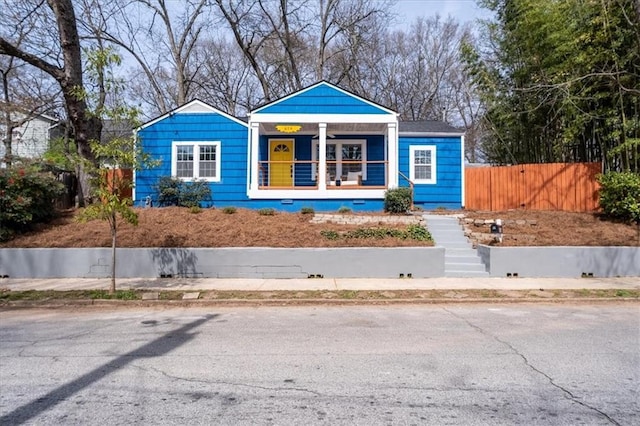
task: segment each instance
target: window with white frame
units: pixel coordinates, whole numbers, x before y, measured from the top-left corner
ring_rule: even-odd
[[[212,142],[174,142],[172,154],[172,176],[185,180],[199,179],[214,182],[220,181],[220,141]]]
[[[410,180],[417,184],[436,184],[436,146],[414,146],[416,145],[410,147],[410,165],[409,176]]]
[[[341,141],[327,141],[326,148],[327,171],[331,180],[339,179],[343,179],[351,172],[358,172],[362,173],[362,180],[366,179],[366,141],[360,140],[345,140]],[[317,141],[314,141],[314,148],[312,152],[313,168],[313,174],[315,179],[317,164],[319,157],[319,145]]]

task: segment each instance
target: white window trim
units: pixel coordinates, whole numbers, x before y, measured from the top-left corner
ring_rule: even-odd
[[[177,156],[178,146],[194,146],[194,176],[190,178],[184,177],[177,178],[186,181],[192,181],[196,180],[211,182],[220,182],[221,178],[221,141],[179,141],[181,142],[174,141],[172,144],[171,169],[171,174],[173,177],[177,177]],[[199,150],[200,146],[216,146],[216,159],[215,163],[216,171],[216,177],[199,177]]]
[[[415,184],[436,184],[437,169],[436,168],[437,163],[436,152],[436,146],[432,145],[412,145],[408,147],[410,151],[409,160],[409,179]],[[431,179],[415,179],[415,151],[431,151]]]
[[[367,144],[365,139],[332,139],[326,141],[327,145],[336,145],[336,154],[340,153],[340,158],[336,158],[336,173],[341,175],[342,169],[342,145],[345,144],[360,145],[362,154],[362,180],[367,180]],[[316,161],[318,161],[317,154],[319,141],[315,140],[314,139],[312,149],[312,178],[315,182],[317,175],[316,171],[317,169],[317,165]]]

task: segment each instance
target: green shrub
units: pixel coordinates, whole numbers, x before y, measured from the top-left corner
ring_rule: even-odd
[[[315,212],[315,210],[311,207],[302,207],[301,210],[301,214],[307,215],[308,214],[314,214]]]
[[[320,231],[320,233],[322,236],[329,240],[336,240],[340,238],[340,236],[336,231],[330,230],[324,230]]]
[[[338,209],[338,213],[343,214],[347,214],[352,212],[352,209],[346,206],[342,206]]]
[[[598,181],[601,185],[599,196],[600,205],[606,215],[613,218],[640,223],[640,175],[635,173],[627,172],[609,172],[598,176]]]
[[[226,214],[232,214],[236,213],[237,209],[236,208],[231,206],[227,206],[222,209],[222,212]]]
[[[393,228],[388,228],[381,227],[377,228],[358,228],[354,230],[349,231],[345,234],[345,238],[370,239],[383,239],[387,237],[392,237],[404,239],[406,238],[406,233],[401,230]]]
[[[415,225],[410,225],[405,229],[389,228],[385,227],[365,228],[359,228],[348,231],[341,235],[337,232],[332,230],[324,230],[320,232],[323,237],[330,240],[337,240],[341,238],[350,239],[373,239],[396,238],[405,240],[408,239],[420,241],[432,241],[432,237],[428,230],[420,225],[414,224]]]
[[[408,187],[400,187],[396,188],[390,189],[385,192],[384,203],[384,211],[394,214],[405,214],[410,210],[412,203],[412,190]]]
[[[406,230],[407,238],[420,241],[432,241],[432,236],[428,230],[423,226],[417,224],[413,224],[408,226]]]
[[[275,215],[275,210],[272,208],[262,208],[258,210],[259,215],[267,216],[271,216]]]
[[[64,193],[64,186],[50,175],[41,172],[36,168],[11,168],[9,169],[0,169],[0,241],[5,241],[13,237],[16,233],[29,230],[33,224],[47,222],[56,216],[55,202],[58,197]]]
[[[182,180],[168,176],[162,176],[158,181],[156,188],[158,192],[158,202],[160,206],[178,206],[179,202],[180,188],[182,184]]]
[[[160,206],[199,207],[203,201],[211,201],[211,189],[208,182],[196,179],[191,182],[185,182],[180,179],[173,177],[165,176],[160,178],[156,187],[158,194],[158,201]]]
[[[189,209],[190,213],[194,214],[198,214],[202,212],[202,208],[199,206],[190,206]]]

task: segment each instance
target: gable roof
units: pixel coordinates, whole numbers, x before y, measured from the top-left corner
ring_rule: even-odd
[[[250,115],[261,114],[276,114],[280,113],[305,114],[396,114],[396,112],[338,87],[326,81],[321,81],[306,88],[293,93],[280,99],[267,104],[252,111]]]
[[[204,113],[214,113],[225,117],[243,126],[247,127],[247,123],[212,106],[204,102],[197,99],[195,99],[178,107],[148,122],[143,124],[135,130],[137,132],[158,122],[163,120],[168,117],[177,114]]]
[[[400,121],[399,124],[398,133],[401,135],[413,134],[418,135],[422,134],[460,136],[465,134],[464,130],[456,128],[444,122],[436,120],[426,120],[422,121]]]

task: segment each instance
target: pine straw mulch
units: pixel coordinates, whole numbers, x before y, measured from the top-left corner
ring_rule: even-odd
[[[342,232],[372,225],[356,225],[318,224],[310,223],[311,214],[277,212],[272,216],[259,215],[258,211],[239,209],[233,214],[226,214],[220,209],[204,209],[199,213],[193,213],[187,208],[165,207],[167,208],[137,209],[140,224],[136,227],[124,223],[120,224],[118,235],[118,247],[357,247],[381,247],[430,246],[431,242],[390,238],[379,239],[367,238],[330,240],[321,235],[321,231],[331,231]],[[637,226],[605,220],[599,214],[519,210],[503,212],[485,212],[475,211],[453,212],[447,211],[439,213],[464,213],[467,218],[479,219],[526,220],[526,224],[519,225],[514,223],[504,225],[504,243],[494,245],[519,246],[640,246],[640,231]],[[110,247],[111,241],[108,223],[100,221],[79,224],[75,219],[76,211],[67,211],[55,221],[0,245],[0,247],[21,247],[25,248],[46,247]],[[489,232],[489,224],[476,227],[475,232]],[[387,223],[381,227],[391,227]]]
[[[166,207],[162,208],[136,209],[139,216],[138,226],[121,223],[118,228],[117,247],[176,247],[180,248],[195,247],[377,247],[432,246],[431,241],[404,240],[390,237],[382,239],[346,239],[330,240],[321,235],[321,231],[345,232],[364,226],[310,223],[313,214],[276,212],[273,216],[261,215],[255,210],[239,209],[233,214],[225,214],[222,209],[203,209],[198,213],[193,213],[187,208]],[[42,225],[36,230],[0,245],[0,247],[21,247],[25,248],[46,247],[52,248],[73,247],[111,247],[111,239],[108,223],[101,221],[79,223],[75,220],[76,212],[68,211],[49,225]],[[385,224],[381,227],[407,229],[404,225],[396,226]]]
[[[640,246],[640,226],[609,220],[598,213],[576,213],[552,211],[512,210],[513,211],[492,212],[470,211],[465,212],[465,218],[490,220],[501,219],[505,224],[503,228],[503,240],[500,244],[487,239],[478,242],[499,246]],[[467,227],[473,232],[490,233],[490,224],[480,225],[471,225]]]

